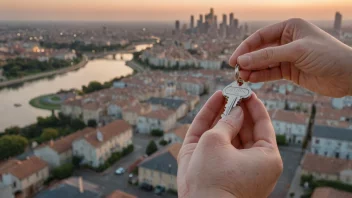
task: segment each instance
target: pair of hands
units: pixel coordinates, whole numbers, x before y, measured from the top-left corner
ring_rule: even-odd
[[[272,191],[283,168],[282,162],[276,142],[275,133],[269,116],[262,102],[253,94],[251,98],[243,102],[241,107],[236,107],[225,119],[219,119],[225,102],[220,90],[214,94],[204,106],[194,120],[188,132],[178,157],[178,176],[177,180],[179,197],[234,197],[238,198],[267,197]],[[290,20],[263,28],[246,39],[236,50],[230,59],[230,65],[235,66],[238,62],[241,68],[240,75],[245,81],[260,82],[282,79],[289,80],[312,91],[326,96],[341,97],[352,94],[352,49],[312,24],[300,19],[290,19]]]

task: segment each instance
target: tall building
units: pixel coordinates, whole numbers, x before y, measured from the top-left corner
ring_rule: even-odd
[[[229,18],[229,25],[232,27],[234,23],[234,13],[230,13]]]
[[[176,20],[175,25],[175,30],[178,31],[180,30],[180,21],[178,20]]]
[[[223,17],[222,24],[226,26],[227,24],[227,15],[225,14],[223,14]]]
[[[194,17],[195,16],[191,15],[190,22],[190,27],[192,31],[194,28]]]
[[[199,18],[200,22],[203,23],[203,15],[201,14],[200,13]]]
[[[212,8],[210,8],[210,15],[213,16],[214,16],[214,9]]]
[[[334,30],[338,32],[342,31],[341,30],[342,22],[342,16],[340,12],[336,12],[335,17],[334,26]]]

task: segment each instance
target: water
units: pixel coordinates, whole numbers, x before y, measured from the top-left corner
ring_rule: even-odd
[[[18,126],[22,127],[35,122],[38,116],[47,116],[51,114],[50,111],[38,109],[31,106],[28,102],[33,98],[42,95],[53,93],[55,93],[61,89],[81,88],[82,86],[87,84],[92,81],[96,81],[103,82],[108,81],[116,77],[125,76],[130,74],[134,71],[129,67],[124,62],[132,59],[132,54],[116,54],[116,60],[100,59],[89,61],[85,67],[75,71],[60,75],[51,78],[47,78],[25,83],[21,86],[17,88],[8,88],[0,90],[0,132],[6,128],[12,126]],[[137,45],[136,50],[142,50],[152,45]],[[16,102],[22,105],[21,107],[15,107]]]

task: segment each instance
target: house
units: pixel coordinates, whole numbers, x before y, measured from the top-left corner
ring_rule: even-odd
[[[82,109],[83,121],[87,124],[89,120],[94,120],[98,123],[99,123],[101,119],[104,114],[104,106],[100,104],[97,102],[87,102],[82,105]]]
[[[74,52],[58,52],[54,54],[53,53],[53,58],[55,58],[61,60],[73,60],[78,57],[76,55]]]
[[[301,175],[312,175],[316,179],[322,179],[326,180],[339,181],[348,184],[352,184],[352,160],[341,159],[316,155],[311,153],[307,153],[304,157],[302,164],[302,170]]]
[[[329,126],[315,125],[313,131],[312,135],[311,148],[311,152],[320,155],[330,157],[334,157],[344,159],[351,159],[352,155],[352,130],[350,129],[333,127]]]
[[[132,127],[125,121],[121,120],[117,120],[103,127],[98,128],[97,130],[87,134],[73,142],[73,155],[77,156],[81,156],[83,158],[82,163],[87,164],[94,167],[98,167],[104,163],[114,152],[118,152],[132,144]]]
[[[304,113],[300,113],[291,111],[287,111],[279,109],[268,111],[271,118],[275,131],[277,135],[283,135],[285,136],[288,143],[298,144],[302,144],[305,137],[306,137],[308,124],[309,120],[309,115]]]
[[[177,181],[176,181],[178,165],[177,162],[177,157],[182,144],[176,143],[171,145],[163,150],[158,152],[147,158],[139,164],[138,177],[139,183],[146,183],[155,187],[158,185],[163,186],[167,189],[177,190]]]
[[[100,198],[104,197],[102,195],[101,188],[98,186],[89,182],[82,180],[82,177],[73,177],[66,179],[52,186],[48,189],[41,192],[37,195],[36,194],[35,198]]]
[[[69,116],[73,118],[80,118],[82,114],[82,109],[81,102],[80,98],[76,97],[77,98],[70,98],[65,101],[61,106],[61,111],[65,116]]]
[[[352,198],[352,193],[335,189],[330,187],[317,187],[319,188],[315,188],[313,193],[311,197],[312,198]]]
[[[135,101],[123,100],[118,100],[110,103],[109,104],[107,108],[107,114],[112,117],[116,119],[122,119],[122,113],[124,108],[128,107],[128,105],[133,105],[137,103]]]
[[[118,190],[115,191],[107,196],[105,197],[108,198],[138,198],[135,196],[122,191]]]
[[[184,124],[186,125],[182,125],[171,131],[167,133],[165,133],[164,138],[164,140],[168,141],[172,143],[183,143],[184,140],[188,130],[190,126],[190,124]]]
[[[27,159],[23,161],[13,160],[9,162],[12,165],[5,168],[0,168],[2,177],[2,183],[6,185],[11,186],[13,194],[20,194],[25,197],[29,197],[40,190],[44,182],[49,176],[49,169],[47,163],[39,158],[34,156]]]
[[[156,129],[162,130],[165,132],[169,131],[171,129],[175,126],[177,120],[176,118],[176,114],[175,112],[171,110],[159,109],[160,110],[153,111],[149,113],[144,115],[140,115],[138,118],[137,125],[137,131],[140,133],[150,133],[151,130]]]
[[[347,108],[343,109],[334,109],[330,107],[317,107],[316,110],[315,120],[323,120],[327,122],[330,126],[338,125],[339,122],[347,122],[350,120],[352,120],[352,109]]]
[[[6,185],[2,183],[0,183],[0,197],[3,198],[14,198],[15,196],[13,194],[12,189],[10,185]]]
[[[352,107],[352,96],[345,96],[347,97],[337,98],[333,98],[332,101],[332,106],[337,109],[342,109],[348,107]]]
[[[200,97],[197,95],[192,95],[187,93],[186,91],[182,90],[177,90],[173,95],[168,98],[171,98],[176,99],[183,100],[188,104],[189,110],[194,110],[194,109],[199,102],[200,101]]]
[[[90,128],[86,128],[84,129],[76,132],[62,138],[55,141],[51,141],[47,144],[44,144],[40,146],[34,150],[34,154],[41,159],[47,162],[51,169],[62,165],[67,163],[71,163],[72,161],[73,154],[72,149],[72,145],[73,141],[95,130],[96,129]]]
[[[257,91],[256,93],[258,97],[264,104],[267,110],[280,109],[285,109],[285,95],[277,93],[273,93],[269,92],[269,93],[261,91]]]
[[[193,78],[187,77],[183,77],[179,79],[178,78],[177,84],[178,82],[177,87],[179,89],[184,90],[189,93],[195,95],[202,95],[205,91],[206,90],[205,85],[204,83],[196,78],[192,77]]]
[[[176,112],[176,118],[179,119],[183,117],[187,114],[188,110],[188,106],[185,102],[184,100],[173,99],[167,98],[159,98],[153,97],[146,101],[146,102],[151,104],[153,109],[154,110],[158,108],[157,106],[161,105]]]
[[[122,114],[122,116],[123,120],[127,121],[129,124],[135,126],[137,123],[138,118],[140,115],[144,115],[151,112],[152,111],[152,107],[151,105],[146,103],[140,104],[139,103],[136,105],[131,105],[123,109]]]
[[[292,109],[306,112],[310,111],[311,108],[314,101],[314,97],[310,95],[300,95],[290,94],[286,96],[287,107],[290,109]]]

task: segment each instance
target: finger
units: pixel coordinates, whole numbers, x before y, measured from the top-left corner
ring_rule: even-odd
[[[222,108],[221,109],[223,110],[219,111],[219,112],[217,116],[214,120],[213,124],[211,125],[210,129],[214,127],[218,122],[220,120],[224,110],[226,104],[226,100],[223,100]]]
[[[253,131],[253,138],[254,142],[258,142],[258,141],[262,140],[271,144],[272,145],[276,145],[276,138],[274,130],[272,125],[271,120],[263,103],[259,100],[255,94],[256,93],[253,93],[250,99],[244,101],[244,105],[245,104],[252,119],[254,124]]]
[[[234,66],[237,64],[237,60],[239,56],[247,53],[259,48],[264,45],[275,42],[281,39],[281,36],[284,30],[286,25],[286,20],[285,22],[281,22],[276,24],[265,27],[257,31],[242,42],[238,48],[235,51],[231,57],[229,61],[230,66]]]
[[[242,55],[238,58],[238,62],[241,67],[242,68],[246,70],[259,70],[268,68],[268,67],[281,62],[295,62],[301,55],[301,53],[297,50],[299,45],[298,42],[292,42],[287,44],[279,46],[274,47],[270,47],[255,51]]]
[[[239,136],[237,136],[231,141],[233,142],[231,142],[234,147],[238,149],[243,149],[242,143],[241,142]]]
[[[255,83],[258,82],[264,82],[278,80],[283,78],[282,74],[281,67],[276,67],[274,68],[261,70],[259,71],[252,71],[248,74],[247,72],[246,75],[248,76],[245,76],[247,81]]]
[[[219,120],[219,122],[214,126],[213,131],[226,135],[226,142],[227,140],[230,144],[235,137],[236,137],[242,126],[243,121],[244,117],[243,115],[243,111],[241,107],[238,106],[231,110],[230,114]]]
[[[218,115],[221,110],[222,112],[222,106],[225,99],[224,98],[221,91],[217,91],[211,96],[197,115],[193,121],[187,133],[184,141],[184,145],[186,144],[193,143],[197,143],[204,132],[210,129],[211,126]]]
[[[242,144],[245,149],[248,148],[252,147],[252,146],[254,142],[253,137],[253,127],[254,123],[253,122],[250,114],[248,111],[247,107],[242,102],[241,105],[242,110],[243,108],[244,120],[241,130],[239,131],[239,135],[235,137],[240,137],[240,140]]]

